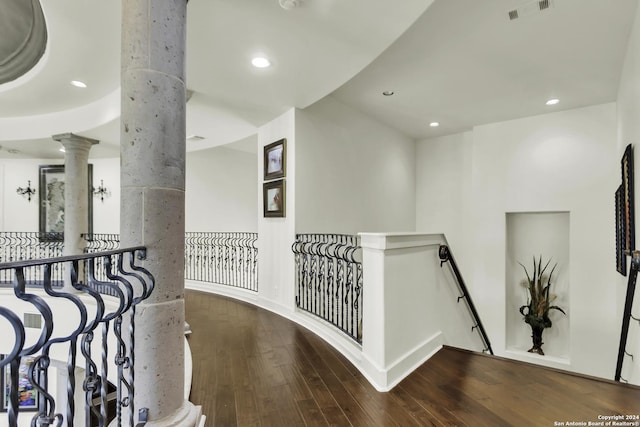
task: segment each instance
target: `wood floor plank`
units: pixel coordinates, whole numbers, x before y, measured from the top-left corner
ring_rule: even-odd
[[[421,426],[430,426],[439,427],[444,425],[435,417],[425,410],[405,389],[400,386],[398,386],[389,391],[388,393],[406,413],[413,417]]]
[[[291,389],[293,397],[297,402],[308,400],[313,400],[313,396],[309,388],[305,379],[296,366],[292,364],[281,367],[284,379]]]
[[[314,426],[322,427],[327,425],[327,421],[324,416],[322,412],[316,403],[314,399],[306,399],[297,401],[298,408],[304,420],[306,426]]]
[[[193,332],[189,338],[193,361],[191,401],[200,406],[212,425],[227,427],[241,426],[274,427],[322,426],[353,427],[400,426],[539,427],[553,426],[555,422],[578,421],[597,421],[597,415],[640,414],[640,388],[571,374],[511,360],[445,347],[387,393],[378,393],[345,357],[308,330],[273,313],[229,298],[187,290],[185,299],[187,320]]]
[[[447,398],[443,400],[442,392],[438,391],[437,386],[428,383],[423,380],[416,377],[408,377],[398,385],[405,389],[408,394],[412,395],[417,402],[432,416],[438,419],[446,425],[467,426],[450,410],[455,408],[454,402],[447,402]]]
[[[250,386],[236,386],[234,389],[236,408],[237,422],[237,426],[260,426],[260,419],[256,401],[255,390]]]

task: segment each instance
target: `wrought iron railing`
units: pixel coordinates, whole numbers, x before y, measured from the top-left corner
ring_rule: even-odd
[[[245,232],[187,232],[185,236],[185,279],[190,280],[221,284],[257,292],[258,288],[258,263],[257,233]],[[0,232],[0,262],[9,262],[57,257],[62,256],[63,246],[62,233],[12,232]],[[93,234],[82,234],[87,243],[85,253],[94,253],[100,251],[111,251],[120,247],[119,234]],[[29,270],[28,285],[42,285],[43,270]],[[61,284],[64,276],[63,269],[56,265],[52,275],[54,286]],[[0,271],[0,285],[11,283],[12,278],[5,272]],[[97,259],[96,275],[103,274],[102,259]],[[106,280],[106,276],[99,276],[99,280]],[[110,292],[105,287],[104,292]]]
[[[62,233],[17,232],[0,232],[0,263],[5,263],[26,260],[50,258],[62,256],[63,244],[62,238]],[[41,283],[43,275],[43,266],[39,269],[30,269],[27,273],[26,279],[28,283]],[[63,271],[59,266],[55,266],[55,270],[51,272],[54,282],[60,282],[62,279]],[[0,283],[6,284],[11,283],[12,277],[7,271],[0,271]]]
[[[84,417],[86,425],[106,426],[113,416],[117,426],[134,426],[135,363],[134,340],[136,306],[150,295],[154,287],[154,279],[150,272],[136,264],[136,258],[143,259],[146,251],[143,246],[71,257],[62,257],[0,264],[0,272],[10,272],[13,277],[13,295],[6,292],[0,305],[1,337],[0,344],[5,354],[0,363],[3,378],[9,379],[2,387],[2,404],[5,408],[9,427],[17,427],[18,417],[31,416],[32,426],[73,425],[75,416]],[[27,287],[28,270],[43,268],[42,291]],[[69,273],[68,288],[55,289],[52,285],[55,266]],[[116,390],[115,415],[108,414],[107,406],[109,399],[109,378],[113,378]],[[97,261],[100,257],[104,259],[104,274],[109,281],[103,282],[97,278]],[[78,393],[84,393],[85,408],[76,409],[74,397]],[[106,298],[97,289],[102,286],[109,287],[117,298]],[[58,371],[53,361],[66,359],[66,365]],[[84,368],[84,379],[76,378],[76,368]],[[49,378],[56,378],[58,383],[54,390],[49,388]],[[27,314],[37,317],[40,325],[33,325]],[[109,375],[109,370],[115,360],[115,375]],[[60,380],[66,382],[66,392],[61,392]],[[113,348],[109,348],[110,336],[115,338]]]
[[[362,254],[358,236],[334,234],[298,234],[292,248],[295,255],[296,273],[296,303],[298,308],[313,314],[330,323],[358,342],[362,343],[362,303],[363,281]]]
[[[82,237],[86,240],[87,244],[84,250],[85,253],[93,253],[116,250],[120,247],[119,234],[101,234],[92,233],[88,234],[83,234]],[[97,277],[102,282],[109,281],[106,273],[108,270],[105,257],[96,258],[96,269],[95,269]],[[110,287],[101,285],[95,285],[100,287],[99,291],[108,295],[112,295],[112,290]],[[115,264],[115,260],[110,259],[111,270]]]
[[[63,249],[64,243],[62,233],[16,232],[0,232],[0,263],[53,258],[63,256]],[[103,251],[116,250],[119,246],[119,234],[83,234],[82,237],[88,242],[84,253],[93,253]],[[32,268],[25,272],[26,276],[25,280],[28,286],[42,286],[44,274],[44,266],[38,268]],[[62,285],[64,272],[60,265],[54,265],[51,274],[53,287]],[[10,272],[6,271],[0,271],[0,284],[9,285],[12,279]],[[100,280],[108,280],[104,272],[102,257],[95,261],[99,264],[96,269],[96,274],[101,274]]]
[[[245,232],[188,232],[185,236],[185,279],[190,280],[222,284],[257,292],[258,288],[257,259],[258,261],[257,233]]]
[[[120,241],[119,234],[109,234],[91,233],[89,234],[83,234],[82,237],[86,240],[87,244],[85,251],[87,253],[93,253],[103,251],[109,251],[118,249],[120,245]]]

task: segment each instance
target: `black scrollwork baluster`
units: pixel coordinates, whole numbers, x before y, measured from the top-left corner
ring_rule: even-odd
[[[210,270],[209,275],[208,281],[214,283],[218,283],[218,256],[219,256],[217,244],[217,237],[216,233],[211,233],[207,233],[206,243],[208,248],[209,254],[209,264],[208,269]]]
[[[334,239],[332,239],[327,249],[328,262],[327,273],[327,280],[328,284],[326,292],[327,294],[327,298],[330,302],[330,312],[327,320],[333,324],[337,324],[338,306],[336,295],[337,290],[336,277],[336,265],[335,261],[336,257],[336,244]]]
[[[16,297],[34,306],[40,313],[44,321],[43,327],[38,340],[31,346],[22,350],[18,358],[11,363],[12,398],[14,397],[13,392],[14,386],[17,387],[18,373],[21,358],[30,357],[41,351],[50,339],[53,329],[53,318],[51,310],[49,306],[44,299],[37,295],[26,292],[26,285],[24,267],[17,267],[14,272],[14,284],[13,282],[14,293]],[[50,425],[46,423],[49,414],[47,409],[46,382],[46,372],[44,377],[33,378],[33,368],[29,372],[33,386],[40,391],[37,411],[33,419],[40,419],[43,421],[42,425]],[[15,399],[15,409],[17,414],[17,388],[16,389]]]
[[[317,250],[317,242],[311,240],[309,243],[310,269],[309,274],[309,288],[311,295],[311,312],[318,315],[318,303],[317,280],[318,259]]]
[[[101,411],[98,410],[94,401],[94,395],[103,389],[102,383],[108,380],[100,376],[98,372],[98,367],[92,357],[91,347],[94,337],[94,331],[103,319],[105,312],[105,305],[100,293],[95,290],[100,288],[101,284],[96,277],[95,270],[96,258],[93,258],[88,261],[88,284],[84,285],[74,283],[74,287],[79,290],[83,291],[93,298],[96,304],[96,312],[93,320],[89,323],[85,329],[81,344],[81,352],[85,360],[85,379],[83,383],[83,389],[85,393],[86,408],[85,415],[85,424],[89,426],[92,414],[98,421],[99,427],[103,427],[106,420]]]
[[[200,233],[200,237],[199,242],[201,253],[202,258],[202,262],[200,268],[199,276],[199,280],[204,281],[209,281],[208,269],[209,261],[209,247],[207,243],[207,233]]]
[[[296,275],[296,304],[298,308],[314,314],[337,327],[360,343],[362,338],[361,326],[362,322],[362,313],[361,306],[363,285],[362,264],[359,254],[361,250],[357,236],[352,236],[332,234],[298,234],[292,248],[295,257]]]
[[[258,237],[257,233],[253,233],[252,246],[252,257],[253,261],[252,276],[252,290],[258,292],[258,255],[259,251],[258,242]]]
[[[292,251],[294,254],[294,258],[296,281],[296,289],[295,298],[296,306],[300,307],[301,290],[300,287],[301,282],[300,277],[301,266],[300,261],[299,236],[300,235],[296,235],[296,239],[292,245]]]
[[[0,307],[0,316],[6,320],[14,331],[14,347],[0,362],[0,368],[7,367],[9,378],[9,398],[7,404],[9,427],[15,427],[20,409],[18,402],[18,379],[22,363],[28,365],[27,378],[37,392],[37,409],[31,421],[32,426],[73,426],[75,413],[76,354],[79,349],[84,361],[86,374],[82,386],[86,401],[85,424],[102,426],[106,424],[108,357],[107,337],[112,323],[117,345],[116,364],[118,368],[118,389],[121,397],[118,404],[124,407],[133,402],[134,388],[133,366],[134,362],[134,344],[133,340],[135,305],[149,296],[154,287],[153,276],[144,268],[135,266],[134,251],[142,252],[143,247],[118,252],[43,260],[28,260],[10,264],[0,265],[0,275],[6,277],[6,272],[11,272],[15,297],[34,307],[39,312],[43,322],[40,333],[30,345],[25,348],[25,330],[20,318],[7,307]],[[50,371],[53,367],[51,354],[62,354],[67,350],[66,363],[66,407],[62,415],[62,405],[57,411],[55,398],[49,391]],[[54,324],[55,314],[76,319],[71,332],[57,333]],[[101,354],[96,360],[100,360],[100,372],[91,348],[95,329],[102,324]],[[90,235],[90,250],[101,249],[109,246],[114,239],[103,236]],[[69,264],[69,282],[75,291],[69,293],[55,274],[64,264]],[[105,302],[98,291],[115,297],[115,310],[105,315]],[[27,286],[41,286],[47,296],[42,296],[27,291]],[[127,312],[133,316],[126,334],[121,325]],[[90,317],[85,304],[94,299]],[[134,419],[132,413],[124,424],[133,425]],[[129,266],[124,266],[125,253],[129,256]],[[55,304],[59,313],[52,311],[50,304]],[[96,256],[101,260],[96,273]],[[54,347],[64,351],[52,353]],[[96,403],[101,405],[101,411],[97,410]]]
[[[0,370],[7,367],[17,373],[20,361],[19,356],[23,349],[25,342],[25,330],[20,318],[7,308],[0,306],[0,316],[5,318],[12,327],[14,334],[14,345],[11,351],[4,358],[0,359]],[[10,427],[17,426],[17,414],[18,402],[17,381],[12,378],[12,383],[10,389],[8,413],[8,419]],[[3,389],[3,399],[5,391]]]
[[[235,283],[236,279],[235,274],[237,270],[236,265],[236,249],[237,251],[236,239],[233,233],[228,234],[229,250],[229,280],[228,284],[231,285]]]
[[[237,280],[234,286],[239,287],[245,289],[247,288],[246,279],[246,271],[247,273],[245,258],[246,258],[247,240],[246,233],[239,232],[241,233],[237,233]]]
[[[338,297],[340,302],[338,306],[339,311],[339,315],[337,321],[337,326],[343,329],[344,327],[346,313],[344,307],[344,300],[348,297],[345,291],[344,280],[344,262],[340,255],[343,245],[337,242],[336,249],[337,258],[336,265],[336,297]]]

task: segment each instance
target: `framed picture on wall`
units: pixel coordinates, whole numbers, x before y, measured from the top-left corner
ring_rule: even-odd
[[[621,161],[623,195],[622,200],[622,204],[624,224],[624,237],[623,242],[624,250],[629,252],[635,250],[635,238],[634,215],[634,185],[633,172],[634,168],[633,161],[633,149],[630,143],[626,148]]]
[[[264,146],[264,181],[268,180],[286,177],[286,139],[284,138]]]
[[[17,378],[18,405],[19,411],[33,411],[37,410],[38,398],[38,391],[33,385],[29,378],[28,373],[29,368],[35,359],[32,357],[23,357],[19,366]],[[1,369],[0,384],[0,388],[2,391],[2,397],[0,400],[0,412],[7,412],[10,405],[11,377],[11,369],[10,365],[6,365]]]
[[[264,217],[285,217],[286,207],[286,195],[285,180],[280,180],[263,183],[263,205]]]
[[[39,169],[39,230],[41,240],[63,240],[65,212],[65,169],[64,165],[41,165]],[[88,189],[87,193],[88,201],[88,226],[87,233],[92,234],[93,213],[92,182],[92,165],[88,164]]]
[[[621,184],[615,193],[616,240],[616,269],[621,275],[626,276],[627,272],[626,257],[624,250],[624,235],[625,237],[624,223],[623,196],[623,187]]]

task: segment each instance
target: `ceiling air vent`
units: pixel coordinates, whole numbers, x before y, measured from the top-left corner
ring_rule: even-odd
[[[530,1],[515,9],[508,11],[508,16],[511,21],[529,16],[544,11],[553,7],[556,0],[533,0],[535,1]]]
[[[198,135],[191,135],[187,137],[186,140],[190,142],[197,142],[205,139],[206,138]]]

